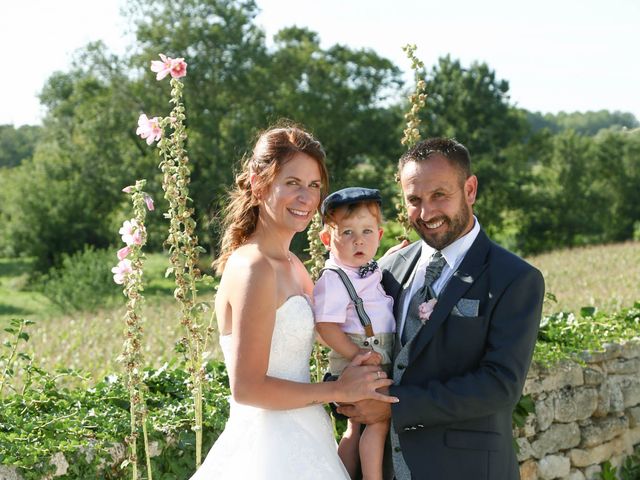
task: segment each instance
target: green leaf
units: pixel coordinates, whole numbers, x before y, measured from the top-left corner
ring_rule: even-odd
[[[596,308],[592,306],[585,306],[580,309],[580,314],[583,318],[592,317],[593,317],[596,311]]]

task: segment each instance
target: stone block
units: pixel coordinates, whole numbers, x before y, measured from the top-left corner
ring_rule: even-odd
[[[598,395],[598,403],[596,408],[592,415],[595,417],[606,417],[609,413],[611,409],[611,387],[609,383],[605,381],[597,387]],[[621,395],[620,391],[620,398],[622,398]]]
[[[521,437],[514,440],[518,447],[517,458],[518,462],[522,462],[534,456],[534,452],[532,447],[530,443],[526,438]]]
[[[0,480],[22,480],[22,478],[17,472],[15,467],[11,467],[3,465],[0,465]],[[537,476],[531,478],[537,478]]]
[[[610,416],[605,418],[595,419],[588,425],[581,428],[581,439],[580,448],[589,448],[608,441],[624,433],[629,428],[629,421],[627,417],[623,416],[619,417],[615,416]]]
[[[623,403],[625,408],[632,407],[640,404],[640,382],[639,378],[630,379],[621,385],[621,389],[623,396]]]
[[[625,432],[625,439],[629,448],[632,448],[640,444],[640,425],[630,429]]]
[[[634,358],[628,359],[621,357],[607,361],[603,364],[607,374],[612,375],[632,375],[640,372],[640,358]]]
[[[600,465],[593,465],[588,467],[584,470],[585,478],[587,480],[601,480],[601,476],[602,468]]]
[[[580,444],[580,427],[575,423],[567,424],[552,424],[549,429],[539,434],[537,439],[531,443],[535,457],[539,459],[549,454],[575,447]]]
[[[591,417],[598,405],[598,394],[597,389],[590,387],[584,387],[582,388],[565,388],[559,391],[554,401],[554,417],[556,421],[563,423],[567,423]]]
[[[580,386],[584,384],[584,379],[582,367],[574,362],[561,362],[549,368],[541,368],[539,378],[529,381],[525,383],[524,394],[532,394],[552,391],[571,386]]]
[[[600,363],[606,361],[611,360],[620,356],[622,351],[621,345],[616,343],[608,343],[603,345],[603,350],[599,351],[585,351],[580,354],[582,360],[588,363]]]
[[[565,476],[560,480],[585,480],[585,476],[581,470],[575,469],[571,469],[569,475]]]
[[[608,385],[610,402],[609,411],[612,413],[620,413],[624,412],[624,396],[622,390],[621,383],[613,379],[608,379],[607,383]]]
[[[541,459],[538,463],[538,474],[540,479],[545,480],[550,480],[562,477],[568,475],[570,472],[570,460],[562,455],[550,455]]]
[[[632,339],[621,344],[621,356],[624,358],[640,358],[640,339]]]
[[[587,467],[593,465],[600,464],[613,457],[630,451],[630,447],[628,443],[628,437],[624,435],[616,438],[610,441],[591,448],[583,449],[572,449],[569,453],[569,457],[573,466],[580,467]]]
[[[552,423],[555,415],[554,410],[554,401],[557,395],[555,392],[549,392],[549,394],[542,394],[535,403],[535,413],[536,417],[537,431],[543,431],[548,429]]]
[[[605,374],[604,374],[599,366],[594,364],[583,369],[584,384],[590,386],[599,385],[603,382],[605,378]]]
[[[625,415],[629,418],[629,427],[631,428],[635,428],[636,426],[640,426],[640,406],[636,406],[630,408],[625,411]]]
[[[521,480],[538,480],[538,466],[536,461],[531,459],[526,461],[519,466]]]
[[[63,453],[59,452],[52,456],[51,461],[50,459],[50,464],[54,465],[56,468],[55,472],[53,473],[53,477],[61,476],[66,474],[69,467],[69,464],[66,459]]]

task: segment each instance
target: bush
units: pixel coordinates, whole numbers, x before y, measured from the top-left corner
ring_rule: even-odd
[[[90,246],[85,246],[84,250],[71,255],[64,255],[60,266],[51,268],[48,272],[36,280],[36,289],[40,291],[66,313],[83,310],[93,311],[100,307],[107,307],[115,303],[121,293],[121,288],[113,282],[111,269],[117,262],[115,251],[97,250]]]
[[[55,453],[62,453],[70,467],[64,478],[77,479],[99,478],[108,479],[130,479],[130,470],[120,467],[123,457],[113,453],[124,449],[113,447],[121,444],[130,432],[129,393],[122,377],[111,375],[90,388],[64,388],[56,379],[74,373],[59,371],[51,373],[38,369],[32,372],[32,384],[21,394],[14,394],[0,399],[0,464],[17,468],[20,475],[26,480],[39,479],[56,469],[48,462]],[[189,373],[180,366],[165,366],[159,369],[146,369],[142,378],[148,390],[146,397],[150,437],[149,442],[159,454],[151,459],[154,478],[165,480],[180,480],[191,477],[195,470],[195,434],[191,427],[193,415],[193,398],[188,387]],[[206,388],[204,392],[204,431],[203,450],[205,454],[222,431],[229,413],[227,398],[229,394],[228,379],[223,363],[213,362],[206,365]],[[140,451],[138,458],[145,458]]]

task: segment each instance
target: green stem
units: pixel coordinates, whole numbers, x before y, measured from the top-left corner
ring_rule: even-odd
[[[129,458],[132,466],[132,480],[137,480],[138,476],[137,469],[137,456],[136,427],[136,411],[135,413],[136,405],[134,399],[135,394],[134,389],[131,385],[130,388],[130,398],[131,402],[130,409],[130,425],[131,429],[130,446],[130,454]]]
[[[148,436],[147,428],[147,424],[146,407],[142,414],[142,419],[141,417],[143,432],[143,436],[145,451],[145,457],[146,461],[147,473],[148,480],[152,480],[152,475],[151,462],[150,458]],[[141,392],[141,399],[142,405],[145,405],[143,398]]]
[[[5,366],[0,384],[0,397],[2,396],[2,392],[6,383],[8,377],[8,373],[11,369],[17,351],[18,345],[19,340],[24,328],[25,323],[23,319],[20,324],[19,330],[16,336],[16,340],[12,347],[10,355]]]

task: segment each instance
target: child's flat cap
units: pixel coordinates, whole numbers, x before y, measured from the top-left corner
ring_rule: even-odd
[[[378,189],[374,189],[359,187],[348,187],[334,192],[325,198],[321,206],[321,214],[323,217],[329,212],[335,209],[346,205],[368,201],[374,201],[381,205],[382,205],[382,200],[380,192]]]

